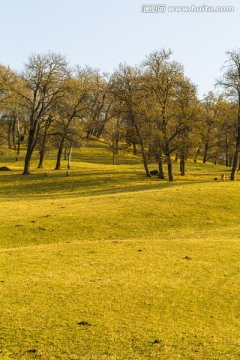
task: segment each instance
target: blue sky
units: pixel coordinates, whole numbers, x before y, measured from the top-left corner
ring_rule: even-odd
[[[235,49],[240,46],[240,4],[235,0],[194,1],[180,0],[143,1],[135,0],[36,0],[0,0],[1,22],[0,21],[1,32],[0,63],[7,65],[18,71],[22,69],[24,64],[31,53],[43,53],[49,51],[59,52],[66,56],[71,65],[88,65],[106,72],[112,72],[120,62],[125,62],[130,65],[140,64],[150,52],[164,48],[170,48],[173,52],[172,59],[179,61],[184,65],[185,73],[198,87],[200,96],[214,88],[215,81],[221,74],[220,69],[226,59],[225,51]],[[143,4],[165,4],[169,6],[205,5],[214,6],[234,6],[234,13],[168,13],[148,14],[140,12]]]

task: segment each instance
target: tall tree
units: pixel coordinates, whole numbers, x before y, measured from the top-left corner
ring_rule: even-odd
[[[13,86],[17,78],[13,71],[8,67],[0,65],[0,108],[1,126],[1,130],[0,139],[2,144],[7,144],[10,149],[12,145],[12,140],[15,141],[14,134],[15,136],[14,128],[15,120],[14,122],[13,110],[16,99],[14,99]]]
[[[176,112],[175,116],[179,131],[178,135],[175,141],[177,149],[180,159],[180,172],[183,177],[185,174],[185,167],[186,161],[191,151],[194,147],[196,141],[197,127],[198,123],[199,103],[196,94],[196,87],[191,83],[189,79],[185,78],[180,84],[177,92],[176,99]]]
[[[234,150],[235,140],[237,125],[236,121],[237,117],[237,108],[236,104],[229,102],[227,98],[219,98],[218,103],[218,112],[217,131],[218,147],[217,152],[219,159],[224,160],[227,167],[231,166],[234,155]]]
[[[58,118],[56,122],[55,130],[58,135],[59,139],[58,144],[59,144],[56,164],[55,170],[60,170],[61,158],[63,152],[65,141],[66,140],[71,144],[70,149],[77,140],[73,140],[73,134],[72,127],[73,125],[75,130],[77,127],[80,132],[78,137],[83,137],[84,127],[89,117],[90,108],[89,103],[90,94],[92,89],[92,74],[89,68],[82,68],[77,67],[73,73],[72,77],[68,79],[65,83],[64,98],[59,101],[57,106]],[[78,122],[78,127],[75,123]]]
[[[35,150],[38,140],[41,124],[56,106],[56,102],[63,97],[64,91],[65,80],[69,77],[69,73],[66,60],[61,54],[50,53],[42,55],[32,55],[29,59],[28,63],[25,66],[25,70],[21,73],[21,78],[25,88],[24,91],[18,92],[24,101],[28,112],[29,127],[28,128],[28,138],[27,149],[23,174],[30,174],[30,163],[34,149]]]
[[[44,158],[45,156],[49,130],[54,121],[54,114],[51,114],[49,113],[44,120],[45,121],[41,121],[41,124],[38,139],[39,160],[38,168],[43,168]]]
[[[107,77],[99,72],[99,71],[88,68],[89,76],[91,76],[91,81],[92,83],[91,88],[91,92],[89,89],[89,97],[88,101],[89,107],[89,114],[87,123],[85,124],[86,130],[86,138],[90,139],[91,136],[95,136],[100,137],[103,130],[108,117],[112,102],[109,96],[108,88]]]
[[[120,65],[117,71],[115,71],[110,80],[110,90],[113,95],[123,108],[123,112],[125,119],[127,119],[134,128],[139,142],[144,167],[147,177],[151,177],[150,172],[148,166],[148,161],[145,149],[143,126],[143,119],[139,112],[139,108],[141,108],[141,103],[144,95],[142,83],[143,82],[142,75],[139,69],[131,67],[124,65]]]
[[[222,78],[218,81],[218,85],[222,86],[225,89],[227,96],[231,98],[233,102],[237,104],[237,121],[235,143],[235,150],[232,167],[231,175],[230,179],[235,181],[235,174],[237,170],[238,166],[240,147],[240,49],[235,50],[226,52],[228,58],[223,68],[225,71]]]
[[[164,50],[154,52],[147,56],[147,57],[143,64],[145,69],[146,87],[153,98],[153,102],[158,106],[158,113],[156,120],[157,127],[161,134],[161,148],[167,160],[168,166],[168,175],[169,181],[173,181],[172,159],[171,158],[172,153],[176,150],[176,138],[183,130],[182,125],[176,120],[175,111],[176,107],[175,104],[177,100],[177,93],[181,85],[184,81],[183,66],[175,61],[171,61],[170,59],[172,52]],[[158,158],[161,162],[162,157]]]
[[[201,128],[200,133],[201,137],[202,147],[203,163],[206,163],[209,159],[214,158],[214,154],[216,153],[218,139],[216,135],[217,135],[218,107],[218,101],[217,97],[212,93],[214,92],[209,92],[202,102],[201,105],[202,110],[201,115],[202,115],[201,122]]]

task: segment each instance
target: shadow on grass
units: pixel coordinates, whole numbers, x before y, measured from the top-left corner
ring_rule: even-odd
[[[54,172],[49,172],[46,177],[42,172],[29,175],[30,176],[22,175],[21,172],[8,174],[1,174],[0,193],[0,198],[11,199],[16,198],[20,199],[35,198],[55,198],[74,197],[76,196],[81,197],[105,195],[119,194],[144,191],[149,190],[160,190],[168,188],[182,187],[185,185],[190,185],[214,182],[213,177],[208,174],[201,174],[201,178],[196,179],[197,174],[189,174],[189,178],[185,178],[178,176],[176,181],[172,182],[165,180],[161,180],[155,177],[147,178],[143,172],[139,170],[134,172],[129,169],[124,172],[102,171],[95,170],[83,172],[70,172],[66,177],[66,171]]]

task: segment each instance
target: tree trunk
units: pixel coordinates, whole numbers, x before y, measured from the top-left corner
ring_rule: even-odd
[[[208,144],[205,145],[203,160],[203,163],[206,163],[207,159],[208,149]]]
[[[39,164],[38,164],[37,168],[43,168],[43,164],[45,151],[44,149],[41,149],[40,152]]]
[[[162,152],[159,154],[158,165],[158,178],[161,179],[165,179],[164,171],[163,167],[163,163]]]
[[[136,156],[137,156],[137,150],[136,143],[134,142],[132,143],[133,147],[133,155]]]
[[[229,167],[229,158],[228,154],[226,154],[226,158],[225,163],[226,167]]]
[[[30,151],[27,151],[27,153],[25,159],[25,163],[24,168],[23,175],[29,175],[30,173],[30,162],[32,154]]]
[[[185,176],[185,159],[184,155],[181,155],[180,162],[180,172],[181,176]]]
[[[238,139],[237,138],[236,148],[233,160],[232,169],[231,173],[230,180],[234,181],[235,179],[235,174],[237,170],[238,164],[239,150],[240,144],[240,140]]]
[[[12,131],[12,120],[10,120],[8,127],[8,148],[11,149],[12,147],[11,137]]]
[[[225,162],[226,167],[230,166],[229,165],[229,145],[228,145],[229,143],[228,138],[228,134],[226,134],[225,141],[225,159],[226,157]]]
[[[43,138],[42,143],[40,147],[40,154],[39,163],[37,168],[43,168],[43,164],[45,153],[46,141],[47,137],[47,133],[45,133]]]
[[[30,163],[32,155],[32,152],[28,149],[27,153],[26,154],[24,166],[23,175],[29,175],[30,173]]]
[[[14,116],[12,127],[12,135],[13,147],[16,152],[17,148],[16,143],[16,138],[15,133],[16,129],[17,115],[16,117]]]
[[[146,174],[147,177],[151,177],[150,170],[149,172],[148,165],[147,156],[146,156],[144,147],[142,139],[139,139],[141,150],[143,162],[144,167]]]
[[[23,175],[29,175],[30,173],[30,163],[31,159],[34,149],[35,145],[34,138],[34,130],[30,129],[29,134],[28,142],[27,151],[25,159],[25,161]]]
[[[19,136],[17,144],[17,156],[21,155],[20,154],[21,143],[21,139]]]
[[[67,160],[67,147],[65,145],[64,154],[64,160]]]
[[[98,138],[100,138],[101,137],[105,126],[105,121],[98,130],[96,136]]]
[[[235,174],[237,170],[239,158],[240,140],[240,104],[239,102],[238,113],[238,123],[237,134],[236,145],[235,152],[233,160],[232,169],[231,173],[230,180],[234,181],[235,179]]]
[[[169,155],[168,162],[168,177],[169,181],[173,181],[175,179],[173,179],[172,164],[171,158]]]
[[[44,133],[42,137],[42,139],[40,143],[40,158],[38,166],[38,168],[42,168],[43,166],[43,162],[45,155],[46,151],[46,147],[48,132],[48,130],[52,121],[53,120],[51,116],[49,116],[45,123],[44,129]]]
[[[167,143],[165,146],[164,152],[166,156],[168,167],[168,179],[169,181],[173,181],[173,175],[172,164],[171,153],[169,147],[169,146]]]
[[[150,172],[148,168],[148,164],[147,157],[145,152],[143,140],[142,138],[140,129],[138,124],[135,120],[135,118],[133,114],[131,112],[131,120],[134,127],[135,127],[136,133],[138,137],[140,145],[142,157],[144,167],[146,174],[147,177],[151,177],[151,176]]]
[[[195,163],[197,163],[198,157],[200,153],[200,149],[198,148],[195,155],[194,162]]]
[[[71,163],[71,159],[73,146],[71,145],[69,150],[67,158],[68,162],[68,169],[70,169]]]
[[[21,142],[23,141],[23,137],[21,136],[19,124],[19,120],[17,120],[17,135],[18,139],[17,144],[17,156],[21,155],[20,154],[20,150]]]
[[[60,170],[61,166],[61,158],[64,146],[64,142],[65,140],[63,137],[60,142],[58,151],[56,164],[55,169],[56,170]]]
[[[26,175],[30,174],[30,163],[32,156],[34,150],[36,146],[39,132],[39,124],[35,123],[33,128],[29,130],[29,134],[28,141],[27,151],[25,159],[24,168],[23,174]]]
[[[37,143],[39,135],[40,127],[40,125],[38,120],[30,119],[30,124],[32,124],[29,131],[28,140],[27,151],[25,159],[24,168],[23,174],[26,175],[30,174],[30,163],[32,155]]]

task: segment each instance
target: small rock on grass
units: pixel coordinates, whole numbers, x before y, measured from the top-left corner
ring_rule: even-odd
[[[77,323],[79,324],[77,325],[84,326],[93,326],[91,324],[86,321],[81,321]]]
[[[162,340],[156,339],[152,342],[152,346],[153,345],[161,344],[162,342]]]
[[[29,349],[25,352],[30,353],[36,353],[38,351],[35,349]]]

